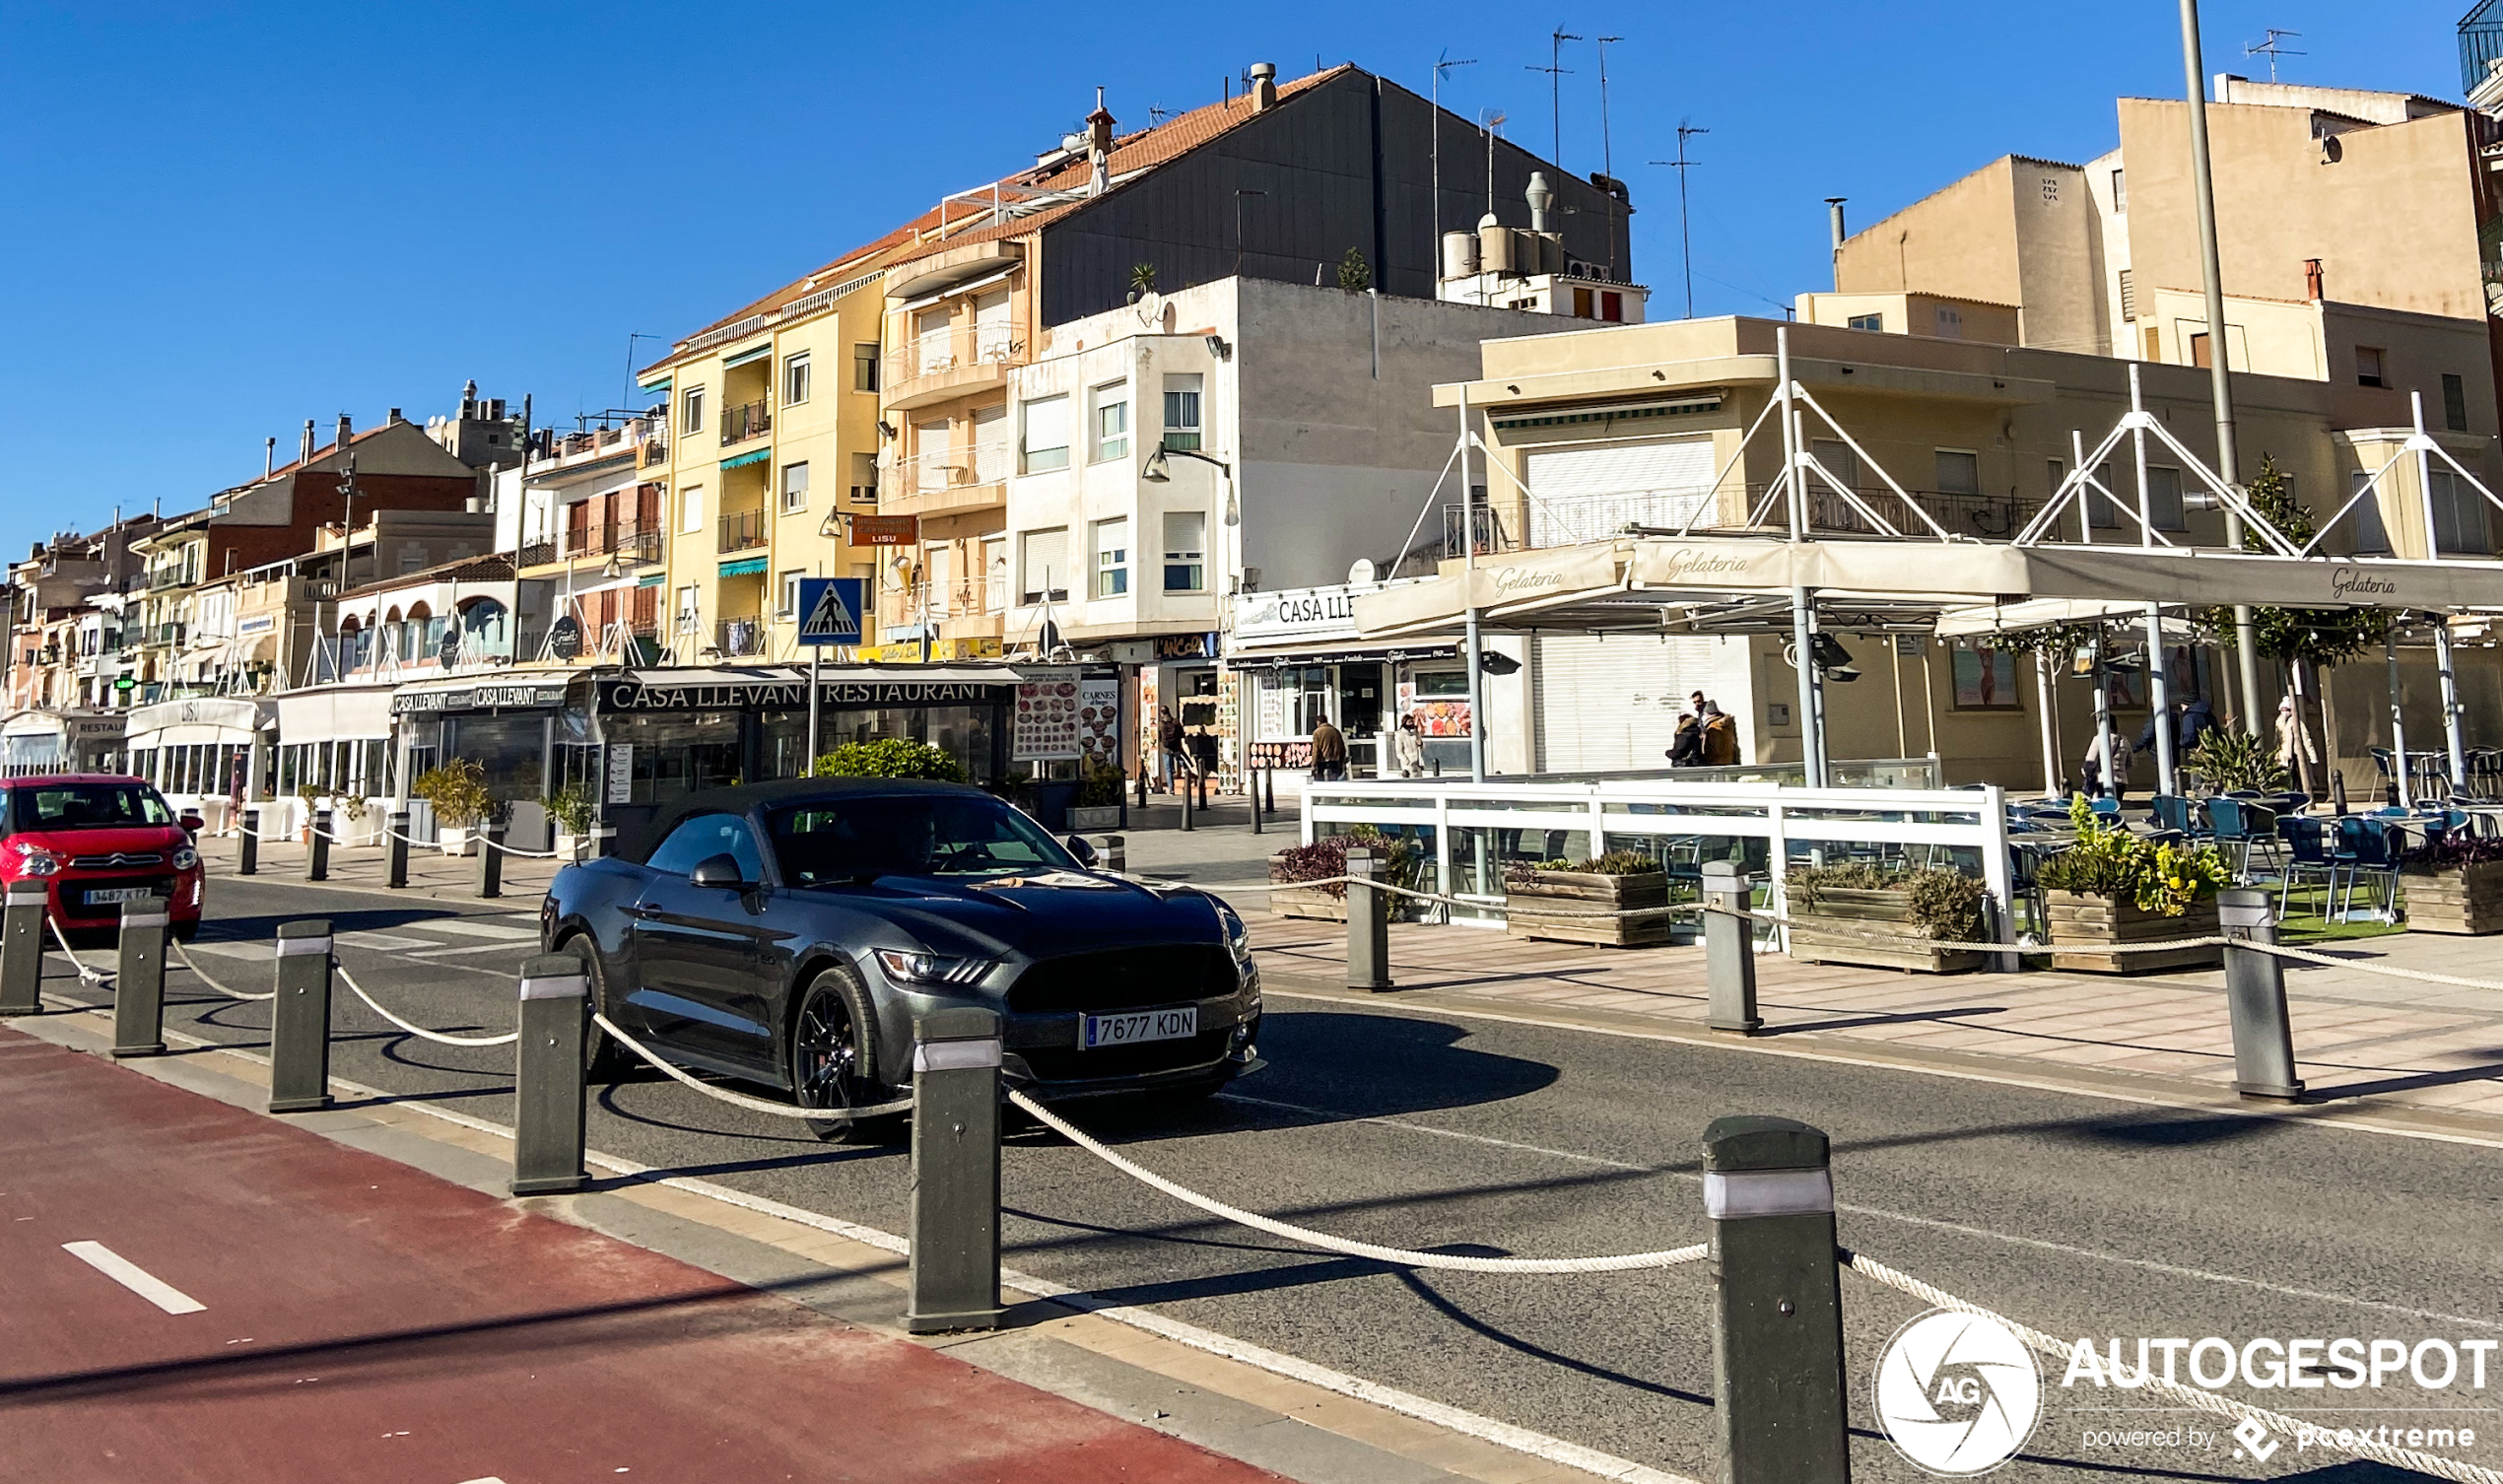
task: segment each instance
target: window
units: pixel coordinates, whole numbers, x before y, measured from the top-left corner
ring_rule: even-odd
[[[2447,555],[2490,555],[2491,549],[2483,499],[2452,470],[2432,467],[2429,471],[2437,553]]]
[[[1573,313],[1575,317],[1586,318],[1593,318],[1594,301],[1592,291],[1586,287],[1576,287],[1573,291]]]
[[[2357,346],[2355,352],[2357,381],[2360,386],[2385,387],[2390,384],[2386,376],[2385,353],[2382,349]]]
[[[2191,358],[2191,365],[2200,369],[2207,369],[2211,367],[2210,337],[2204,330],[2190,334]]]
[[[811,384],[811,368],[808,354],[803,352],[786,357],[783,364],[783,399],[786,405],[802,404],[809,400]]]
[[[880,374],[880,347],[874,343],[856,343],[853,348],[854,387],[856,391],[875,393],[879,390]]]
[[[2393,553],[2379,506],[2379,495],[2377,491],[2354,503],[2351,517],[2355,555],[2387,556]],[[2350,498],[2364,491],[2373,476],[2357,469],[2351,476]]]
[[[703,529],[703,497],[701,487],[690,486],[680,492],[681,511],[679,531],[682,535],[700,534]]]
[[[782,470],[781,493],[781,510],[786,513],[804,511],[809,506],[809,466],[806,461],[785,464]]]
[[[1884,327],[1882,312],[1850,315],[1847,322],[1850,328],[1874,332],[1882,332]]]
[[[2173,467],[2152,465],[2147,468],[2147,503],[2149,518],[2158,531],[2185,531],[2187,526],[2181,470]]]
[[[2464,377],[2456,373],[2443,373],[2441,377],[2445,424],[2450,431],[2467,432],[2469,427]]]
[[[800,598],[800,584],[806,573],[803,569],[784,571],[779,576],[778,614],[786,619],[796,616],[799,610]]]
[[[702,432],[705,407],[705,388],[699,386],[688,388],[682,395],[681,434],[693,434]]]
[[[1061,395],[1024,402],[1023,472],[1033,473],[1065,468],[1068,463],[1068,397]]]
[[[855,452],[850,455],[851,468],[850,497],[856,504],[875,505],[878,499],[876,454],[869,452]]]
[[[1093,461],[1100,462],[1127,457],[1129,449],[1128,427],[1128,403],[1124,383],[1114,383],[1094,389]]]
[[[981,548],[983,613],[1001,612],[1005,607],[1008,582],[1007,538],[995,535],[983,538]]]
[[[761,879],[761,859],[754,838],[745,822],[736,815],[719,813],[695,816],[682,823],[653,850],[644,863],[652,872],[683,876],[691,875],[696,866],[716,855],[728,853],[738,861],[742,880],[753,883]]]
[[[2112,170],[2110,175],[2113,209],[2116,214],[2124,214],[2127,210],[2127,195],[2125,169],[2117,168]]]
[[[1164,379],[1163,402],[1163,446],[1169,449],[1197,450],[1202,447],[1201,375],[1197,373],[1168,374]]]
[[[1091,595],[1098,598],[1119,597],[1128,593],[1128,560],[1129,522],[1125,517],[1095,522],[1093,529],[1094,572]]]
[[[1204,547],[1205,513],[1198,511],[1180,511],[1165,513],[1163,520],[1165,547],[1164,589],[1169,592],[1189,592],[1205,590]]]
[[[1949,305],[1936,305],[1934,309],[1934,333],[1937,338],[1960,339],[1962,332],[1960,309]]]
[[[2128,268],[2119,271],[2119,294],[2121,317],[2125,320],[2134,320],[2137,316],[2132,272]]]
[[[1063,528],[1027,532],[1022,535],[1022,565],[1021,603],[1066,602],[1069,572],[1067,560],[1067,529]]]
[[[1937,449],[1934,454],[1935,488],[1939,493],[1949,495],[1979,495],[1981,491],[1977,453],[1963,450]]]

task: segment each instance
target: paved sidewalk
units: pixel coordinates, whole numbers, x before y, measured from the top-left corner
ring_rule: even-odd
[[[475,900],[478,869],[476,857],[445,855],[438,846],[409,846],[409,894],[431,898]],[[386,890],[387,854],[379,845],[332,845],[328,860],[329,885]],[[499,882],[502,896],[531,909],[561,866],[559,861],[507,853]],[[291,839],[261,841],[255,878],[281,884],[304,881],[307,847]],[[235,877],[239,860],[239,841],[235,837],[204,834],[197,840],[214,891],[216,881]]]
[[[2233,1061],[2221,971],[2136,977],[2043,973],[1943,976],[1798,963],[1779,954],[1758,955],[1758,985],[1768,1046],[1921,1053],[2005,1075],[2090,1070],[2158,1079],[2196,1093],[2232,1098]],[[2503,990],[2472,990],[2396,979],[2364,971],[2286,964],[2293,1036],[2308,1100],[2489,1119],[2503,1133]],[[1700,946],[1612,950],[1518,939],[1480,928],[1402,923],[1391,926],[1392,1002],[1407,998],[1514,1014],[1562,1016],[1638,1032],[1648,1028],[1705,1035],[1706,972]],[[1275,986],[1343,993],[1345,929],[1340,925],[1255,913],[1252,939],[1266,978]],[[2418,933],[2326,946],[2322,951],[2354,961],[2503,981],[2503,959],[2491,940]]]
[[[534,1480],[618,1475],[659,1479],[1104,1480],[1267,1481],[1277,1476],[900,1338],[846,1323],[659,1255],[11,1031],[0,1031],[0,1117],[14,1132],[0,1195],[0,1266],[12,1279],[0,1324],[0,1409],[13,1478]],[[83,1258],[64,1245],[101,1243]]]

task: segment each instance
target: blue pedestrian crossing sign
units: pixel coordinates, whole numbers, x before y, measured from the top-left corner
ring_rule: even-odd
[[[865,596],[865,578],[800,578],[799,605],[801,616],[796,641],[804,646],[857,645],[862,640],[862,612]]]

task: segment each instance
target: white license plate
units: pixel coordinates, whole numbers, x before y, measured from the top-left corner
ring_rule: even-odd
[[[1107,1015],[1090,1015],[1083,1017],[1081,1048],[1089,1048],[1192,1038],[1197,1032],[1197,1007],[1187,1006]]]
[[[152,894],[151,888],[142,887],[125,887],[127,888],[91,889],[84,892],[84,902],[88,905],[119,904],[145,900]]]

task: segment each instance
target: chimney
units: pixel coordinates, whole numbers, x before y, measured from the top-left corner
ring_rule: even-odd
[[[1278,100],[1275,81],[1276,65],[1269,62],[1255,62],[1246,71],[1254,112],[1263,111],[1275,105]]]
[[[396,424],[404,421],[401,408],[393,407],[387,410],[386,424]]]
[[[1524,195],[1529,209],[1530,231],[1544,234],[1550,230],[1550,209],[1554,201],[1554,192],[1542,170],[1532,170]]]
[[[1099,86],[1096,108],[1087,117],[1087,146],[1091,168],[1088,195],[1102,195],[1109,187],[1109,158],[1113,143],[1115,118],[1104,106],[1103,89]]]
[[[309,464],[315,445],[315,421],[307,418],[304,425],[301,441],[299,464]]]
[[[477,388],[474,378],[465,381],[460,408],[460,417],[465,420],[473,418],[476,412]]]
[[[2325,300],[2323,260],[2314,258],[2305,260],[2305,279],[2307,299],[2317,304]]]
[[[1848,236],[1845,212],[1846,197],[1830,197],[1824,199],[1829,208],[1829,219],[1832,257],[1835,270],[1835,290],[1840,293],[1839,272],[1839,257]]]
[[[269,478],[274,472],[274,463],[276,439],[273,435],[265,439],[265,456],[264,479]]]
[[[335,444],[336,449],[344,450],[351,439],[353,431],[352,420],[348,414],[343,413],[337,418]]]

